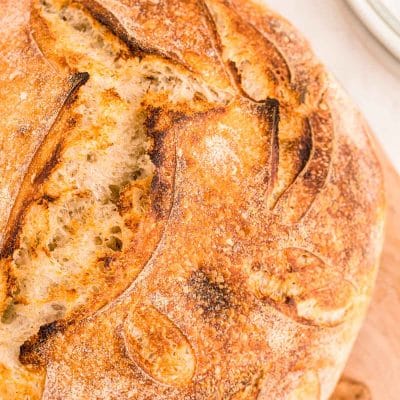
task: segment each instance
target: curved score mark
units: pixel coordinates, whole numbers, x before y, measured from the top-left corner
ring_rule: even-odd
[[[91,15],[125,43],[133,53],[138,53],[156,54],[170,61],[181,65],[185,68],[192,72],[191,67],[183,59],[180,54],[169,51],[164,51],[160,48],[156,46],[152,47],[145,43],[142,43],[134,37],[120,21],[116,15],[110,10],[110,6],[106,6],[102,4],[102,1],[92,0],[76,0],[80,3],[89,11]]]
[[[300,220],[310,207],[315,197],[323,187],[327,178],[331,161],[333,127],[329,112],[318,110],[306,118],[303,132],[296,140],[292,142],[287,150],[286,158],[292,165],[293,177],[288,177],[288,182],[277,182],[279,155],[275,157],[276,165],[273,161],[270,165],[274,170],[270,174],[267,191],[267,204],[269,209],[276,210],[282,217],[282,222],[286,224],[292,224]],[[256,71],[253,67],[240,71],[237,65],[246,65],[253,55],[261,52],[252,43],[252,39],[256,38],[263,42],[265,47],[264,52],[270,56],[267,63],[260,63],[259,59],[255,63],[265,71],[260,87],[268,83],[267,75],[271,73],[276,81],[283,80],[287,82],[288,90],[293,90],[289,87],[292,79],[290,67],[276,45],[253,25],[244,20],[235,8],[218,0],[212,1],[206,1],[214,12],[209,14],[213,19],[216,31],[223,45],[228,39],[227,45],[230,49],[235,48],[240,37],[248,39],[243,48],[256,48],[244,55],[240,52],[235,52],[231,55],[225,55],[225,60],[242,94],[253,101],[256,93],[247,93],[243,85],[246,80],[245,74],[249,74],[248,82],[253,81],[257,75]],[[277,150],[279,154],[280,138],[278,136],[272,154]],[[244,34],[235,34],[239,24],[247,29],[243,29]],[[224,22],[219,22],[215,15],[221,16]],[[284,145],[282,141],[282,151],[285,152]],[[236,41],[231,38],[235,37]]]
[[[14,249],[20,227],[20,223],[29,204],[35,198],[34,194],[38,185],[43,181],[57,162],[62,140],[62,132],[61,128],[54,136],[50,134],[59,120],[65,106],[66,106],[80,86],[86,83],[90,75],[86,72],[79,72],[72,75],[68,78],[69,87],[66,93],[60,96],[55,102],[59,105],[51,117],[52,121],[50,126],[46,130],[43,140],[39,143],[32,156],[22,181],[17,195],[6,225],[6,232],[3,243],[0,243],[0,258],[7,257],[11,255]]]
[[[166,150],[165,147],[173,148],[173,158],[168,165],[164,158],[157,161],[157,166],[158,174],[155,176],[156,186],[162,185],[160,176],[169,178],[170,191],[164,190],[159,197],[153,189],[153,202],[159,203],[155,208],[153,204],[149,218],[149,226],[157,225],[156,228],[159,235],[154,247],[145,261],[137,274],[122,293],[107,304],[99,309],[91,315],[85,316],[81,321],[93,319],[97,316],[123,302],[126,297],[133,291],[140,278],[144,276],[151,261],[154,257],[164,237],[173,207],[175,201],[175,197],[176,155],[176,141],[174,132],[171,141],[166,140],[169,131],[165,132],[155,130],[157,123],[159,116],[159,112],[153,108],[150,112],[153,118],[150,117],[150,122],[147,128],[155,131],[150,134],[154,137],[158,134],[162,136],[155,140],[155,152],[159,155],[171,153]],[[50,335],[40,336],[40,332],[44,328],[48,330],[46,325],[39,329],[39,334],[25,342],[21,347],[21,360],[29,364],[32,359],[39,364],[42,362],[42,352]],[[56,321],[50,326],[60,326],[63,330],[62,321]],[[154,230],[150,229],[147,234],[154,235]],[[164,198],[170,194],[169,201]],[[173,173],[169,173],[164,170],[171,172],[171,168]],[[164,189],[168,186],[164,184]],[[145,238],[141,241],[144,242]]]
[[[252,94],[243,87],[243,82],[247,80],[247,72],[250,72],[248,81],[253,82],[258,79],[262,80],[258,86],[264,92],[271,83],[274,85],[282,80],[287,81],[289,86],[291,79],[291,74],[289,66],[277,47],[255,27],[247,21],[245,21],[235,9],[229,3],[225,3],[218,0],[202,0],[210,20],[213,26],[212,30],[217,38],[219,46],[218,46],[224,66],[230,76],[232,81],[241,94],[243,96],[255,102],[262,102],[267,96],[261,97],[255,93]],[[231,54],[224,55],[224,46],[229,49]],[[246,65],[246,70],[241,70],[242,65]],[[257,72],[257,68],[262,71],[261,75]],[[260,51],[262,52],[265,57],[260,57]],[[222,23],[218,19],[224,19]],[[265,47],[260,48],[261,43]]]
[[[254,26],[245,21],[235,9],[226,4],[219,1],[209,1],[205,0],[211,10],[209,14],[213,21],[220,42],[231,50],[231,54],[225,54],[225,63],[233,75],[237,86],[243,96],[258,103],[271,104],[272,99],[268,98],[263,101],[257,101],[253,98],[272,84],[272,89],[275,85],[274,80],[279,84],[281,80],[285,81],[288,90],[290,90],[291,73],[288,64],[274,43],[272,42]],[[265,178],[266,188],[265,194],[267,198],[267,207],[272,210],[280,197],[295,181],[304,169],[309,160],[311,149],[311,127],[307,118],[304,128],[297,138],[290,143],[281,141],[279,137],[279,113],[277,112],[273,123],[270,123],[273,131],[272,141],[269,145],[270,149],[268,166],[269,170]],[[279,169],[279,159],[281,151],[286,158],[283,162],[290,162],[292,169],[284,172]],[[254,93],[247,93],[243,84],[242,80],[250,82],[259,79]],[[259,55],[260,51],[265,55],[270,55],[262,62],[259,56],[255,59],[254,54]],[[292,175],[285,180],[278,177],[282,174],[287,175]],[[255,44],[259,42],[264,44],[261,50]],[[237,65],[245,65],[243,71],[239,71]],[[238,52],[237,47],[241,44],[243,45]],[[288,169],[287,163],[282,168]],[[247,53],[243,53],[243,49],[247,49]],[[241,26],[241,32],[237,32]],[[279,104],[278,100],[272,100]],[[271,115],[269,109],[267,115]]]
[[[179,328],[167,317],[152,306],[146,305],[142,305],[130,310],[126,318],[123,323],[121,334],[124,348],[128,357],[141,369],[147,374],[157,381],[168,385],[180,387],[188,385],[191,381],[195,371],[196,361],[193,349],[188,340]]]
[[[217,54],[220,62],[233,87],[237,89],[245,97],[250,98],[247,93],[245,93],[240,83],[240,77],[237,73],[236,66],[230,63],[226,63],[223,58],[222,47],[222,42],[221,37],[218,31],[215,19],[206,3],[206,0],[198,0],[200,5],[201,5],[203,14],[206,20],[207,27],[211,35],[211,40],[213,47]]]
[[[101,23],[124,42],[134,54],[155,54],[187,70],[195,79],[199,79],[214,91],[220,90],[226,94],[232,91],[230,76],[221,59],[221,53],[218,39],[213,28],[211,20],[203,1],[191,0],[184,2],[177,0],[170,0],[166,2],[149,2],[141,0],[131,1],[129,5],[115,0],[77,0]],[[156,21],[157,30],[154,24],[149,27],[148,20]]]
[[[319,110],[310,114],[307,120],[311,132],[312,142],[310,157],[302,172],[298,175],[294,182],[282,194],[272,209],[282,223],[290,225],[299,222],[311,207],[316,197],[324,186],[328,177],[332,159],[334,129],[330,112],[327,110]]]
[[[249,289],[258,298],[265,301],[279,311],[296,321],[305,325],[328,326],[335,326],[342,322],[351,306],[354,293],[354,288],[352,284],[344,279],[342,275],[331,266],[327,264],[318,256],[304,249],[291,247],[279,250],[270,257],[270,261],[259,270],[251,273],[249,277]]]
[[[280,166],[278,166],[278,176],[279,178],[277,184],[267,200],[268,208],[273,209],[279,199],[293,184],[304,169],[310,159],[312,143],[312,135],[310,125],[308,119],[303,120],[303,127],[296,138],[286,141],[281,140],[279,144],[280,162],[281,160]]]
[[[155,257],[165,236],[176,201],[176,184],[177,162],[177,147],[175,130],[163,125],[166,121],[162,121],[160,128],[158,125],[161,119],[162,110],[156,108],[150,107],[149,116],[146,125],[149,136],[153,137],[155,141],[152,157],[157,169],[157,173],[153,176],[152,187],[151,215],[150,213],[148,226],[154,225],[153,222],[163,225],[157,228],[159,233],[156,243],[137,274],[126,289],[120,295],[93,314],[93,317],[103,313],[121,303],[130,295],[140,281],[145,278],[152,261]],[[165,156],[172,153],[172,160]],[[167,122],[174,123],[173,117]],[[150,234],[154,235],[154,231],[150,231]],[[160,192],[156,189],[162,188]],[[167,181],[162,179],[167,177]]]
[[[218,31],[216,21],[208,6],[207,5],[205,0],[199,0],[201,5],[202,5],[204,14],[208,23],[209,29],[212,33],[212,36],[214,48],[217,52],[218,56],[223,67],[232,84],[238,91],[242,96],[250,100],[255,101],[243,88],[242,83],[242,78],[237,67],[235,62],[231,60],[225,61],[223,57],[223,46],[221,36]]]
[[[266,44],[272,51],[273,57],[271,57],[271,61],[275,70],[276,69],[280,72],[277,74],[273,72],[276,79],[279,80],[278,78],[285,79],[285,77],[290,85],[292,82],[292,72],[289,64],[277,45],[254,25],[250,22],[244,20],[243,18],[233,5],[230,5],[230,10],[234,11],[238,18],[245,22],[254,32],[261,37]],[[282,64],[284,65],[282,69]]]
[[[134,289],[140,278],[144,276],[151,261],[155,256],[160,245],[164,237],[175,201],[175,190],[177,158],[176,145],[176,137],[174,129],[169,129],[169,124],[174,124],[180,116],[167,111],[163,114],[160,113],[164,110],[149,106],[148,110],[149,114],[146,124],[147,131],[149,136],[153,137],[154,141],[153,151],[151,153],[151,157],[156,167],[157,171],[153,178],[151,195],[151,208],[147,220],[148,231],[142,232],[143,236],[141,242],[148,244],[147,238],[157,236],[154,246],[140,268],[138,273],[123,291],[120,295],[91,315],[85,316],[82,320],[90,320],[121,303]],[[37,341],[37,337],[23,343],[24,359],[29,360],[29,357],[34,357],[46,344],[47,338]],[[170,153],[173,157],[167,157]]]
[[[279,162],[279,118],[280,120],[279,111],[279,103],[277,100],[268,98],[264,103],[266,107],[266,117],[269,127],[270,133],[270,141],[269,146],[270,150],[268,160],[269,171],[266,173],[269,174],[265,177],[267,181],[267,189],[266,193],[267,199],[272,192],[277,178]]]

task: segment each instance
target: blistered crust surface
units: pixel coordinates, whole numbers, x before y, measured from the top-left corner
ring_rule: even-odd
[[[103,308],[91,302],[82,314],[46,325],[20,347],[20,363],[47,374],[42,399],[148,398],[153,399],[328,399],[339,376],[361,322],[371,292],[381,246],[383,209],[381,173],[367,136],[365,124],[329,75],[317,62],[307,44],[289,24],[269,11],[247,2],[210,0],[202,1],[151,1],[79,0],[82,7],[128,45],[132,55],[167,60],[172,68],[221,94],[210,100],[200,96],[176,102],[163,96],[146,96],[142,103],[146,133],[154,142],[149,154],[156,170],[149,190],[149,209],[137,225],[139,234],[119,260],[129,272],[129,262],[136,272],[124,274]],[[38,84],[25,91],[58,115],[62,104],[37,99]],[[30,124],[37,119],[32,104],[14,115],[29,116]],[[37,150],[33,145],[14,157],[33,157]],[[50,94],[65,81],[60,77],[60,82],[48,80]],[[14,97],[18,87],[29,87],[26,81],[8,87]],[[13,187],[19,187],[26,173],[21,168]],[[39,67],[47,62],[42,54],[32,65]],[[15,125],[5,125],[11,132],[1,140],[15,136]],[[119,204],[121,212],[131,206],[122,199]],[[41,107],[39,120],[46,120],[46,107]],[[17,195],[9,196],[7,206],[11,208]],[[16,49],[12,56],[23,59]],[[38,72],[27,70],[29,78]],[[7,168],[8,157],[0,166]],[[58,68],[52,58],[51,69]],[[7,19],[13,11],[6,9]]]

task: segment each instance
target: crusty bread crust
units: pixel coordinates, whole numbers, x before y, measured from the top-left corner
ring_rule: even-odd
[[[62,4],[87,15],[95,30],[99,22],[112,32],[102,38],[121,49],[118,58],[138,60],[133,69],[143,62],[158,65],[176,75],[166,81],[191,79],[190,96],[177,98],[168,85],[162,92],[149,89],[137,98],[145,132],[152,144],[148,154],[155,168],[151,179],[132,182],[114,200],[133,236],[109,259],[111,276],[92,275],[100,290],[83,304],[73,305],[66,314],[45,324],[19,347],[19,361],[6,366],[0,358],[0,394],[4,398],[87,399],[327,399],[333,391],[359,329],[371,295],[381,249],[384,206],[381,170],[368,137],[366,123],[337,84],[318,62],[304,39],[287,21],[259,5],[244,0],[159,0],[81,0]],[[79,125],[76,105],[86,85],[98,77],[77,69],[79,58],[71,49],[64,50],[57,25],[46,19],[43,9],[55,1],[0,1],[1,38],[0,43],[0,105],[7,115],[0,125],[0,243],[1,251],[0,307],[16,296],[12,254],[18,249],[21,233],[29,220],[25,215],[29,205],[42,199],[49,201],[47,182],[69,145],[64,136]],[[139,216],[124,218],[133,206],[132,195],[140,189],[148,197]],[[109,104],[123,100],[122,88],[106,92]]]

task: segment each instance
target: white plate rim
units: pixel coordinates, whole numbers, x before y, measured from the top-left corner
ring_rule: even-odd
[[[347,0],[347,2],[353,10],[359,17],[363,21],[366,26],[390,52],[400,61],[400,21],[390,14],[385,5],[378,0]]]

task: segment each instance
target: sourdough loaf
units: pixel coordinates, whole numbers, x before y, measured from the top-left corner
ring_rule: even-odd
[[[371,294],[381,249],[384,208],[381,173],[363,120],[336,83],[315,58],[307,43],[289,23],[266,8],[244,0],[0,0],[0,108],[3,112],[0,127],[0,399],[327,399],[332,393],[358,331]]]

